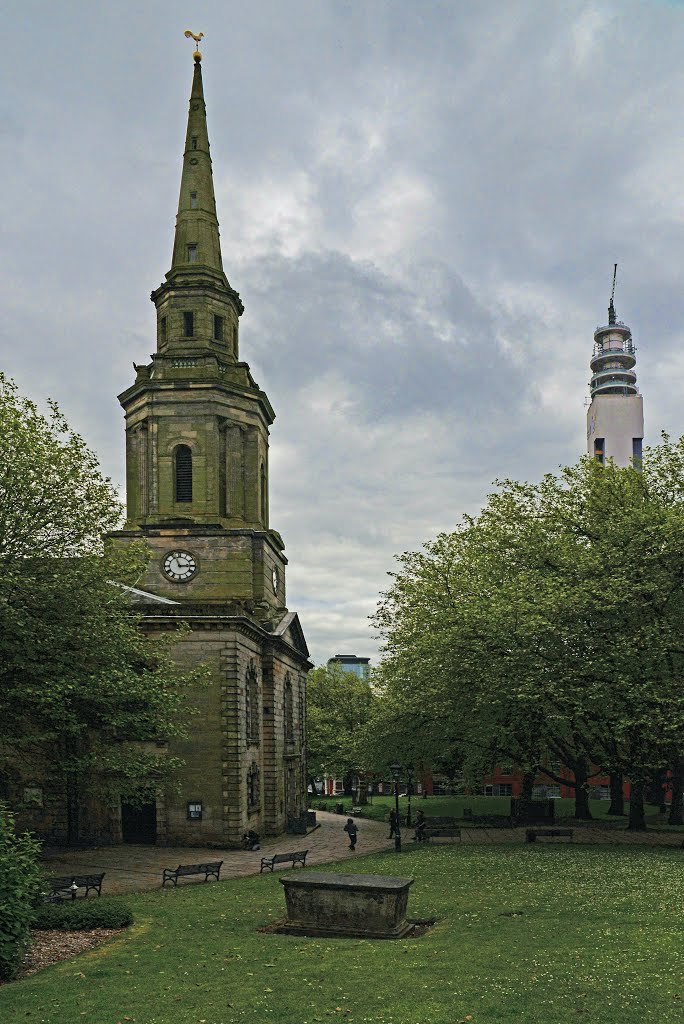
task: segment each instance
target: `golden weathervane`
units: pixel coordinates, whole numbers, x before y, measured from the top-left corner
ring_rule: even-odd
[[[189,30],[185,30],[184,34],[186,38],[192,38],[196,44],[196,48],[193,54],[193,58],[196,60],[201,60],[202,56],[201,52],[199,50],[199,42],[203,37],[203,33],[196,34]]]

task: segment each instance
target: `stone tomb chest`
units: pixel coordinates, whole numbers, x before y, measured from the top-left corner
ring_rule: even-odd
[[[348,874],[306,871],[283,875],[280,880],[286,890],[287,920],[279,930],[286,933],[319,936],[378,938],[402,938],[412,930],[412,923],[406,919],[409,889],[413,882],[413,878],[376,875]]]

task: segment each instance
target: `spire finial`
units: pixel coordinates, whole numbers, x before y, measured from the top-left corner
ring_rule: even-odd
[[[609,325],[614,325],[616,322],[616,314],[614,306],[614,298],[616,283],[617,263],[614,265],[614,271],[612,289],[609,308]]]
[[[202,58],[202,54],[199,50],[199,42],[203,37],[203,33],[196,34],[189,30],[185,30],[184,34],[186,38],[192,38],[196,44],[196,48],[193,54],[194,62],[200,62]]]

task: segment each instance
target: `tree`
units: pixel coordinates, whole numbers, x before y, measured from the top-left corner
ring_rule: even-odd
[[[344,778],[345,793],[351,792],[352,776],[367,767],[363,741],[363,728],[368,719],[373,701],[373,693],[369,682],[358,677],[355,673],[344,671],[336,664],[314,668],[307,676],[307,768],[310,784],[315,787],[315,778],[328,774]]]
[[[644,458],[643,471],[585,460],[535,484],[504,481],[476,518],[467,518],[458,530],[399,558],[401,569],[379,607],[375,621],[387,641],[382,676],[393,676],[451,723],[452,737],[462,745],[467,761],[481,769],[504,756],[532,775],[550,754],[574,768],[580,813],[588,813],[586,798],[587,769],[591,762],[609,772],[627,774],[633,785],[630,827],[644,827],[638,803],[646,781],[679,756],[684,721],[684,648],[680,641],[684,599],[684,439],[674,445],[666,438]]]
[[[4,805],[0,805],[0,981],[14,977],[20,965],[22,955],[30,942],[30,927],[35,917],[35,907],[39,897],[42,881],[42,873],[38,864],[39,847],[37,842],[27,834],[16,834],[13,816]]]
[[[424,702],[420,690],[416,691],[392,674],[384,672],[382,664],[373,674],[374,698],[367,721],[361,728],[360,741],[366,768],[388,779],[392,763],[398,763],[417,772],[418,776],[430,770],[436,770],[446,775],[452,783],[463,771],[463,753],[458,743],[452,739],[453,726],[448,717],[441,714],[440,709]]]
[[[178,675],[169,657],[169,645],[144,638],[124,587],[138,579],[147,554],[138,547],[125,550],[105,549],[102,537],[119,523],[122,510],[110,481],[102,477],[95,458],[52,402],[45,416],[7,380],[0,376],[0,424],[5,456],[0,469],[0,782],[7,793],[20,784],[28,765],[66,805],[69,838],[75,842],[79,833],[79,815],[85,796],[144,798],[179,764],[166,756],[156,743],[182,732],[187,718],[185,693],[195,677]]]

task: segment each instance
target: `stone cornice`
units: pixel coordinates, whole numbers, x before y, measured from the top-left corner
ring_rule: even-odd
[[[238,292],[232,288],[224,274],[220,276],[208,273],[204,274],[194,268],[186,273],[177,270],[169,272],[168,279],[151,292],[150,299],[157,307],[160,301],[167,294],[177,291],[181,292],[193,290],[199,291],[206,295],[211,295],[222,300],[228,298],[234,302],[240,316],[244,311],[244,306]]]
[[[214,632],[232,630],[260,641],[269,652],[278,649],[285,651],[299,663],[302,668],[308,666],[307,671],[314,666],[305,655],[281,636],[266,629],[256,620],[248,615],[231,612],[231,605],[215,606],[209,604],[187,605],[178,608],[153,606],[139,602],[135,607],[141,614],[141,624],[144,631],[166,632],[183,623],[187,624],[193,632],[209,631]]]
[[[193,391],[202,391],[215,390],[224,396],[239,396],[258,403],[269,426],[275,421],[275,413],[265,392],[255,387],[254,389],[222,381],[219,377],[209,380],[205,377],[192,380],[186,378],[181,380],[163,379],[153,379],[146,377],[137,380],[128,388],[117,396],[120,403],[125,410],[137,398],[143,397],[147,393],[171,392],[176,400],[179,388],[186,386]]]

